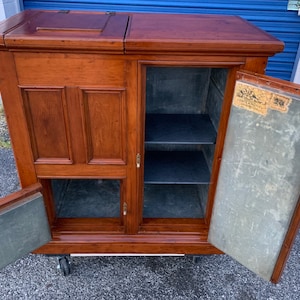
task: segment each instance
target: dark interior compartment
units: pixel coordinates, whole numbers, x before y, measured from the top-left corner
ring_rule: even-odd
[[[143,217],[148,218],[205,218],[205,213],[216,140],[227,77],[228,70],[223,68],[185,67],[154,67],[146,67],[146,101],[145,134],[144,205]]]
[[[116,218],[120,217],[120,184],[119,180],[91,179],[60,179],[56,180],[52,180],[52,186],[57,218]]]
[[[144,191],[144,209],[143,216],[146,218],[203,218],[204,214],[203,207],[201,207],[201,192],[199,190],[197,185],[158,185],[146,184]]]

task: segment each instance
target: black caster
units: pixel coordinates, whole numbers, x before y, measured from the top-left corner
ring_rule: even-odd
[[[60,271],[63,276],[68,276],[71,272],[71,261],[70,256],[63,256],[58,258],[58,265],[57,267]]]
[[[197,264],[200,263],[200,262],[202,258],[202,256],[197,255],[199,256],[196,255],[194,256],[193,257],[193,263]]]

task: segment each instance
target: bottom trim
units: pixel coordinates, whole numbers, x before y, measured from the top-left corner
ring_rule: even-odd
[[[148,254],[162,255],[175,254],[179,255],[190,254],[222,254],[223,252],[216,248],[207,241],[207,236],[194,233],[187,234],[181,233],[159,234],[139,234],[135,235],[117,234],[90,233],[74,234],[70,233],[61,234],[57,234],[52,241],[36,250],[35,253],[46,254],[89,254],[124,255],[129,253],[132,255],[141,255]]]

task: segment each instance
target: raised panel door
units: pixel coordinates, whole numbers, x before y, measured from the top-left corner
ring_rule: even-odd
[[[22,91],[27,122],[29,130],[33,154],[35,163],[43,163],[68,164],[72,163],[72,154],[70,150],[70,137],[68,115],[66,107],[66,102],[64,88],[23,88]]]
[[[87,145],[87,163],[92,164],[126,164],[126,117],[125,94],[125,89],[83,89],[82,92],[83,97],[82,114],[84,127],[85,137]]]

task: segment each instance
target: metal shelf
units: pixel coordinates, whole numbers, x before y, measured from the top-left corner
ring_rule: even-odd
[[[214,144],[216,140],[216,131],[208,115],[204,114],[146,114],[146,130],[145,143],[148,144]]]
[[[145,169],[144,182],[147,184],[210,184],[210,172],[208,168],[204,157],[201,151],[147,151],[145,155]]]

